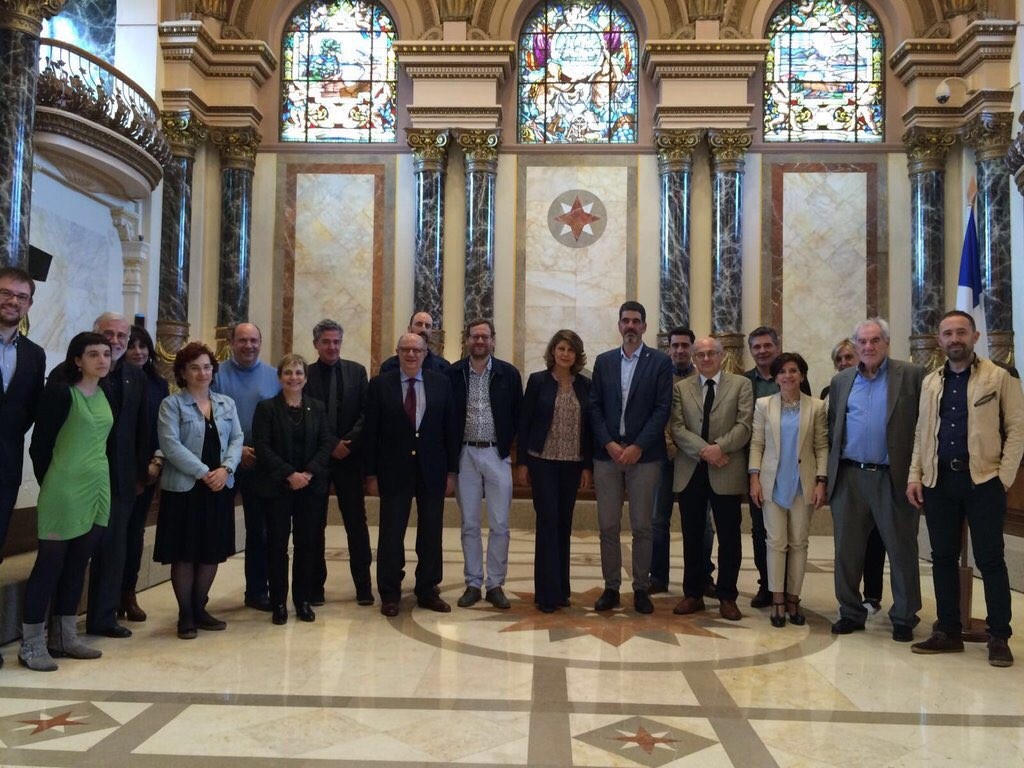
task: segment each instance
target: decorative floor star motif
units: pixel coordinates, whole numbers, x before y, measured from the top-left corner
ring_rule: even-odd
[[[625,759],[650,768],[657,768],[715,745],[717,741],[692,732],[644,717],[632,717],[594,729],[585,733],[574,735],[574,739],[580,742],[614,754],[618,764]],[[694,728],[701,727],[695,723]]]
[[[24,711],[0,717],[0,748],[10,748],[68,738],[119,727],[121,723],[91,702],[63,702],[47,708]]]
[[[561,202],[563,214],[554,218],[563,224],[562,235],[572,232],[574,240],[578,241],[583,233],[594,234],[591,225],[601,218],[592,214],[593,202],[584,205],[577,195],[571,206]]]
[[[668,730],[653,734],[640,725],[634,733],[620,730],[621,735],[613,739],[623,742],[623,749],[637,747],[649,755],[653,752],[655,748],[672,749],[669,745],[676,743],[679,739],[667,738]]]
[[[65,729],[69,726],[79,726],[88,725],[86,717],[80,721],[72,720],[72,711],[69,710],[51,717],[42,712],[39,719],[17,721],[28,726],[34,726],[29,735],[35,735],[53,729],[57,729],[62,733],[68,733]],[[14,730],[30,730],[27,727]]]
[[[677,598],[673,596],[654,597],[655,613],[648,615],[637,614],[630,606],[607,612],[597,613],[591,608],[604,589],[595,587],[583,593],[575,593],[572,597],[572,607],[559,609],[549,614],[540,612],[535,606],[533,593],[514,591],[517,598],[510,610],[485,609],[494,614],[483,620],[512,622],[500,632],[547,631],[551,642],[589,636],[618,648],[636,636],[672,645],[680,645],[679,636],[695,636],[722,640],[727,639],[713,629],[720,627],[740,627],[736,623],[726,622],[710,612],[679,617],[671,612]]]

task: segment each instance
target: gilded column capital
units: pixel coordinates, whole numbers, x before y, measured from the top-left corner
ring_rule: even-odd
[[[742,171],[745,155],[752,143],[753,128],[710,128],[707,132],[708,143],[711,152],[713,170],[720,172],[737,172]]]
[[[498,150],[501,140],[501,129],[482,129],[470,130],[455,130],[455,137],[458,144],[465,154],[467,172],[482,171],[496,174]]]
[[[450,134],[448,130],[407,128],[406,133],[407,143],[413,152],[415,172],[436,171],[445,172]]]
[[[210,139],[219,150],[222,169],[234,168],[250,171],[254,170],[256,156],[261,140],[259,135],[255,128],[247,127],[219,127],[210,129]]]
[[[957,137],[955,133],[943,128],[934,128],[914,127],[905,132],[902,138],[907,153],[909,174],[913,175],[930,171],[943,170],[945,165],[945,159],[949,149],[955,142]]]
[[[663,175],[668,173],[679,172],[687,172],[691,170],[693,153],[706,133],[704,129],[655,129],[654,135],[658,156],[659,173]]]
[[[471,21],[475,8],[475,0],[437,0],[440,22],[463,21],[467,22]]]
[[[36,38],[40,37],[42,29],[42,22],[56,15],[63,9],[66,0],[0,0],[0,28],[9,29],[26,33]]]
[[[962,135],[964,143],[974,149],[977,161],[1000,159],[1006,156],[1011,140],[1011,125],[1013,118],[1013,114],[1009,112],[980,113],[964,127]]]
[[[725,0],[687,0],[688,17],[691,21],[699,19],[704,20],[722,20],[724,13]]]
[[[944,18],[949,19],[968,14],[977,10],[978,0],[943,0],[942,5]]]
[[[190,158],[194,157],[196,148],[208,138],[208,127],[189,110],[182,111],[165,111],[161,113],[161,122],[163,130],[170,144],[172,155]]]

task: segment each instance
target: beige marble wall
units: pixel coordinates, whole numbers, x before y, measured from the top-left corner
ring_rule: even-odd
[[[571,165],[539,165],[520,158],[520,205],[518,213],[518,256],[522,295],[518,311],[516,362],[526,373],[543,368],[543,352],[553,332],[561,328],[575,329],[581,336],[591,362],[598,353],[622,343],[616,329],[616,309],[623,301],[636,295],[636,236],[631,207],[636,185],[635,158],[615,164]],[[588,190],[603,202],[607,215],[604,232],[598,240],[586,247],[576,248],[563,245],[551,235],[548,219],[549,207],[559,194],[572,189]],[[656,307],[648,307],[649,317],[656,324]],[[654,344],[655,328],[647,341]]]

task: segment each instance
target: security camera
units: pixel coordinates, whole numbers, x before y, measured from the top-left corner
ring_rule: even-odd
[[[951,96],[951,91],[948,82],[944,80],[937,85],[935,92],[935,99],[939,104],[944,105],[948,102]]]

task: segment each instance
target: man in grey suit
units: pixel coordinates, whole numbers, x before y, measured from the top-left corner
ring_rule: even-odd
[[[833,515],[835,544],[835,585],[840,617],[832,626],[832,634],[846,634],[863,629],[867,613],[859,590],[867,538],[876,525],[890,558],[893,605],[889,613],[892,624],[892,638],[898,642],[911,642],[921,603],[917,540],[919,512],[910,505],[904,493],[908,479],[924,369],[911,363],[889,359],[890,330],[885,320],[877,317],[858,322],[852,336],[860,363],[835,375],[830,384],[828,494]]]
[[[740,528],[741,516],[740,497],[748,487],[746,448],[750,440],[753,409],[753,391],[749,379],[721,371],[724,353],[721,343],[714,338],[701,338],[694,345],[693,356],[699,375],[682,380],[674,386],[670,431],[679,450],[675,462],[673,490],[678,492],[682,520],[684,555],[683,597],[673,612],[682,615],[706,610],[703,599],[706,579],[703,539],[707,507],[710,502],[718,538],[718,568],[717,594],[721,617],[738,621],[742,615],[736,604],[737,582],[742,556]]]

